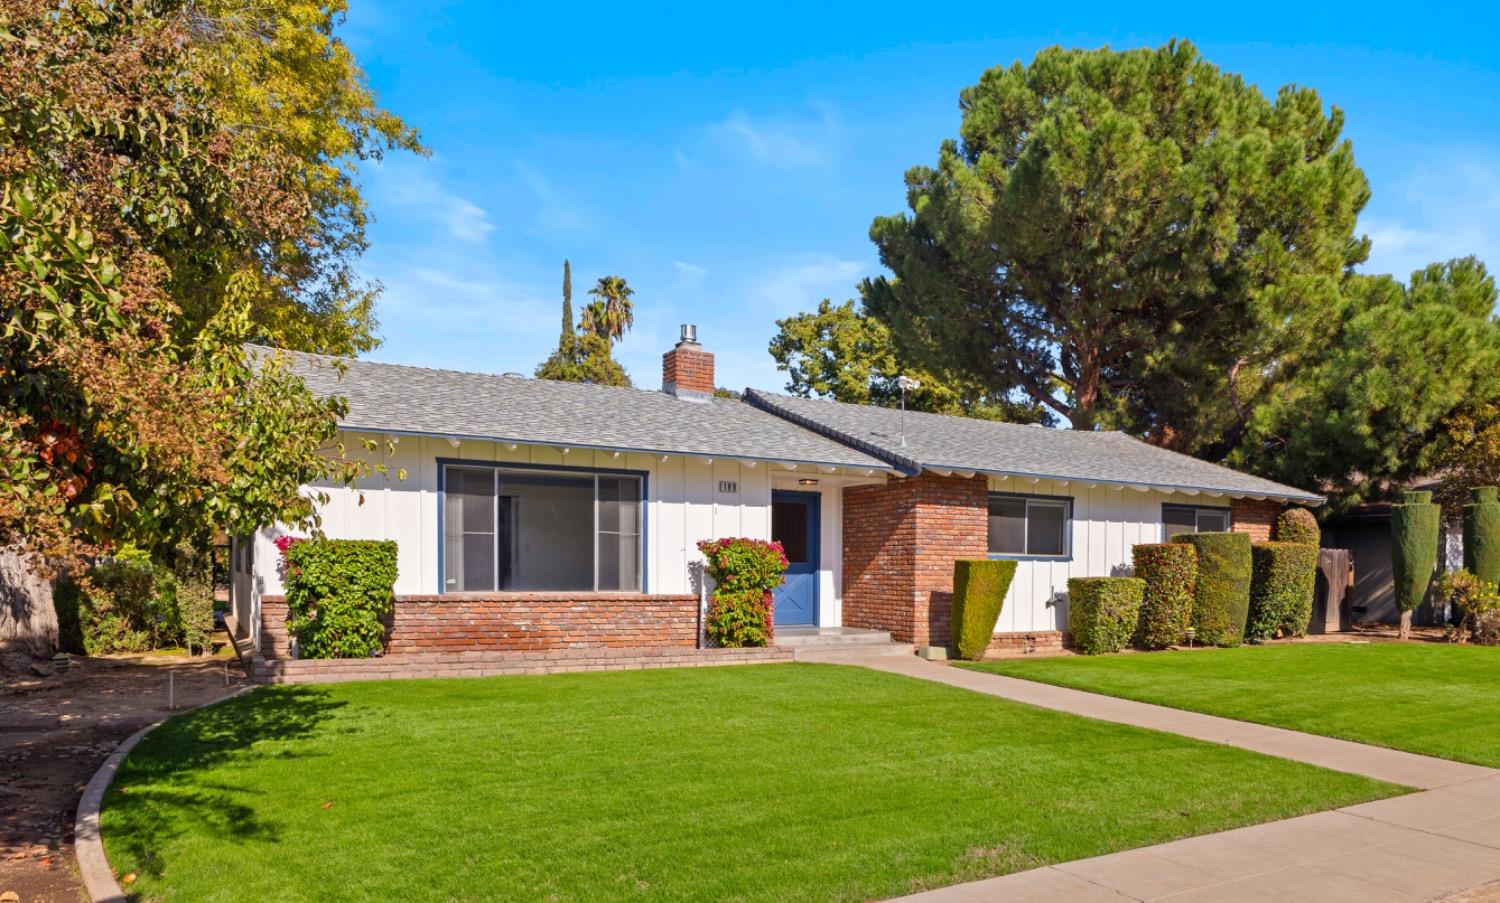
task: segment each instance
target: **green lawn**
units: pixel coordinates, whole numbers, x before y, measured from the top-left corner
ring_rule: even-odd
[[[1383,797],[1401,788],[1226,747],[1044,711],[935,684],[851,667],[799,664],[480,679],[269,688],[174,719],[148,736],[127,759],[106,801],[102,825],[112,866],[139,875],[133,889],[148,898],[170,901],[597,899],[809,900],[878,898]]]
[[[1465,645],[1369,643],[1281,645],[1232,649],[986,662],[971,666],[993,672],[1154,703],[1500,768],[1500,649]]]

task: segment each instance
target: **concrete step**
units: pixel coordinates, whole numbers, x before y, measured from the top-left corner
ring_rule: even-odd
[[[776,631],[774,645],[789,648],[839,647],[854,646],[874,646],[892,643],[892,638],[888,631],[857,628],[839,628],[781,628]]]
[[[910,657],[914,655],[914,645],[888,642],[884,644],[860,643],[856,644],[797,647],[793,649],[794,662],[851,663],[873,658]]]

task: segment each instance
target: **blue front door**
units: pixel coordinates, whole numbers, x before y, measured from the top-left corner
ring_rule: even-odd
[[[784,583],[775,593],[774,621],[777,626],[816,625],[818,621],[820,545],[820,494],[808,492],[775,491],[772,500],[772,539],[781,543],[789,561]]]

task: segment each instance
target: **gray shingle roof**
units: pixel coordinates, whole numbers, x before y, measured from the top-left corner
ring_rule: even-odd
[[[559,446],[773,461],[840,467],[891,469],[887,462],[745,403],[731,399],[682,400],[661,392],[433,369],[287,352],[292,369],[317,395],[346,397],[349,411],[340,426],[353,431],[424,435]],[[269,349],[253,348],[255,354],[271,353]]]
[[[905,413],[905,446],[903,442],[900,410],[785,396],[753,389],[746,392],[746,401],[911,470],[926,469],[952,470],[1247,495],[1322,503],[1321,496],[1147,444],[1123,433],[1064,430],[915,412]]]

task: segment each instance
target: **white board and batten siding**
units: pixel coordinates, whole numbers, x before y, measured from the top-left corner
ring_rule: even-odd
[[[1067,608],[1063,599],[1069,578],[1129,575],[1132,568],[1132,546],[1163,541],[1162,505],[1175,504],[1229,508],[1230,499],[1092,485],[1055,481],[991,477],[989,483],[990,492],[1071,498],[1070,555],[1067,559],[1021,559],[996,627],[996,633],[1066,630]]]
[[[473,441],[463,441],[456,448],[443,438],[401,437],[393,454],[382,458],[389,475],[371,474],[355,490],[338,486],[319,487],[330,499],[321,509],[323,530],[329,538],[396,540],[398,551],[397,595],[440,593],[441,565],[439,558],[439,462],[452,460],[565,468],[636,471],[646,474],[645,576],[648,593],[697,593],[694,564],[703,561],[696,544],[701,540],[729,536],[770,537],[771,467],[764,463],[751,467],[736,461],[634,453],[574,449],[565,454],[560,448]],[[258,532],[255,553],[257,584],[261,593],[279,594],[283,591],[274,539],[288,531],[273,527]],[[396,478],[404,467],[405,480]]]

